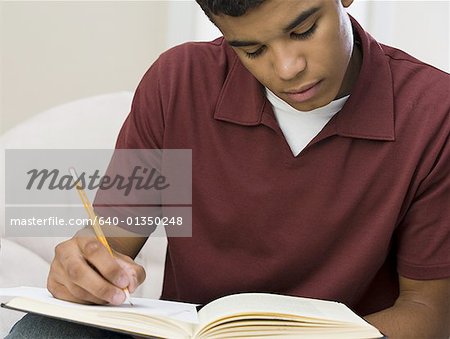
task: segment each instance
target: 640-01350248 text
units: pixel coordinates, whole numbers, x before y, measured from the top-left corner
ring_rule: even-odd
[[[124,218],[114,217],[108,217],[96,216],[94,220],[87,218],[64,218],[52,216],[44,218],[33,217],[29,218],[10,218],[10,226],[85,226],[97,223],[102,226],[117,226],[121,225],[134,226],[183,226],[183,217],[179,216],[173,216],[169,217],[161,216],[129,216]]]

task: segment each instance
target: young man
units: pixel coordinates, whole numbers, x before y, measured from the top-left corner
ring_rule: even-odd
[[[163,54],[145,75],[136,93],[131,112],[119,135],[117,148],[193,149],[193,236],[189,238],[170,238],[162,298],[204,303],[223,295],[245,291],[263,291],[336,300],[346,303],[391,338],[448,338],[450,256],[449,221],[450,157],[449,134],[450,128],[449,75],[396,50],[379,44],[344,12],[353,0],[246,0],[196,0],[225,36],[210,43],[185,44]],[[120,303],[125,299],[121,288],[128,286],[131,292],[144,280],[145,274],[132,260],[145,241],[145,237],[110,239],[122,262],[120,266],[94,238],[78,236],[58,246],[48,281],[48,288],[56,297],[77,302]],[[88,337],[86,330],[29,315],[13,329],[11,338],[25,335],[31,323],[37,319],[42,323],[38,330],[48,336],[62,329]],[[114,335],[96,332],[89,337]]]

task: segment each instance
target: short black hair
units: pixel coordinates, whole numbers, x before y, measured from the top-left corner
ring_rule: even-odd
[[[263,3],[266,0],[195,0],[200,6],[207,16],[212,20],[212,15],[219,15],[223,14],[229,16],[238,17],[244,15],[248,10],[256,7]]]

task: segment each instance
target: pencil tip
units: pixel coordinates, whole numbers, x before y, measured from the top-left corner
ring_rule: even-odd
[[[134,306],[134,304],[132,303],[130,294],[128,288],[125,288],[124,290],[126,297],[126,302],[127,302],[132,306]]]

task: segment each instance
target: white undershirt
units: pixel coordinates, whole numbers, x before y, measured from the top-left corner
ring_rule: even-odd
[[[346,96],[331,102],[327,105],[307,112],[297,110],[281,99],[268,89],[266,87],[266,94],[268,99],[272,105],[275,116],[287,142],[289,145],[294,156],[297,156],[308,144],[324,127],[334,115],[340,111],[349,97],[350,96]]]

